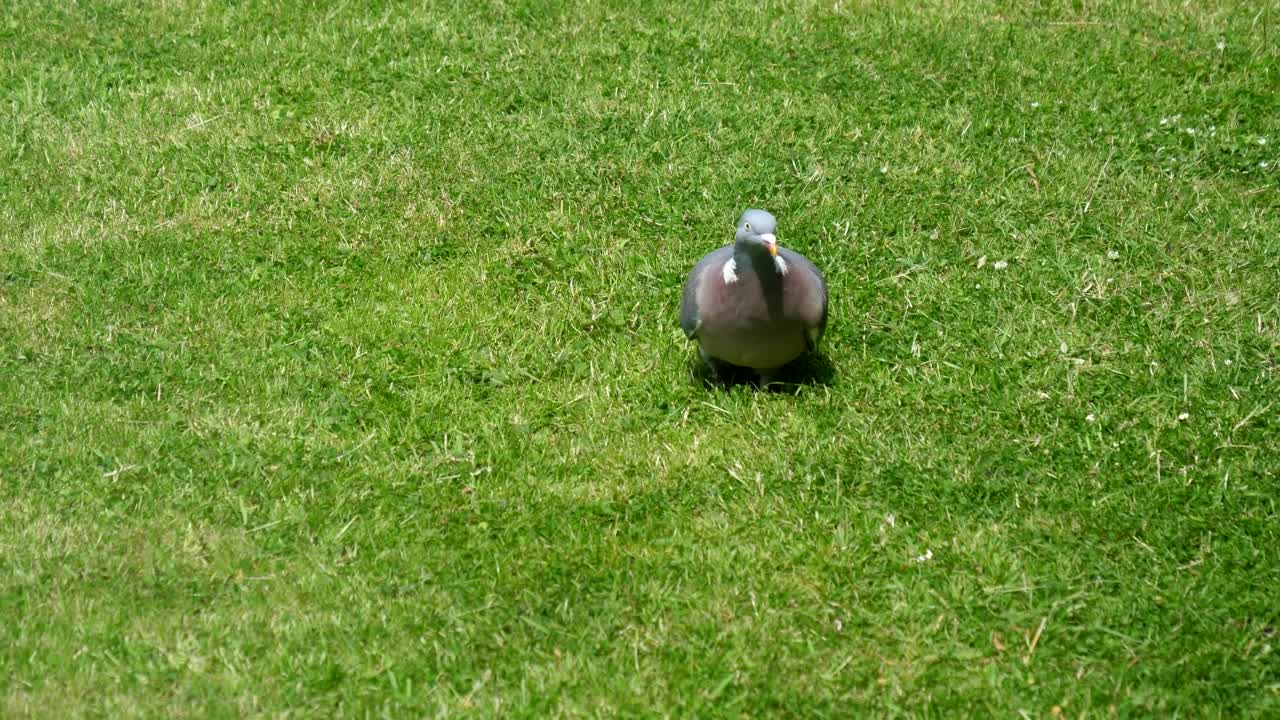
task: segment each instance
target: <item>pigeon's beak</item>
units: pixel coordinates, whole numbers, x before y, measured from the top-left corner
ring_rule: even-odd
[[[778,250],[777,241],[775,235],[771,233],[760,234],[761,239],[772,257],[776,257],[778,254]]]

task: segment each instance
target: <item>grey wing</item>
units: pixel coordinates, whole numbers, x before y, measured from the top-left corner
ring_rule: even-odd
[[[817,323],[805,337],[810,350],[814,349],[824,334],[828,320],[828,288],[823,274],[807,257],[785,248],[779,248],[780,252],[788,264],[812,276],[816,281],[816,285],[821,294],[821,312]]]
[[[704,256],[690,271],[683,290],[680,309],[680,324],[686,336],[690,339],[696,338],[700,324],[700,318],[697,300],[698,289],[705,271],[709,266],[726,261],[731,254],[733,245],[723,247]]]

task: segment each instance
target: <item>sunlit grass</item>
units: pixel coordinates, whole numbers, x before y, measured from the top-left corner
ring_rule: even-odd
[[[0,714],[15,716],[653,715],[1270,716],[1280,711],[1277,488],[1280,350],[1276,6],[1243,3],[1015,4],[734,3],[694,9],[678,4],[244,4],[18,3],[0,14],[0,637]],[[833,293],[822,375],[793,394],[703,387],[676,319],[681,281],[693,261],[732,238],[732,221],[749,205],[779,216],[779,238],[822,266]]]

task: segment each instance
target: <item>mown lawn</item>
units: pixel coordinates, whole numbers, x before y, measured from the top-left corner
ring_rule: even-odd
[[[8,717],[723,716],[1260,717],[1280,715],[1280,26],[1276,2],[646,2],[330,3],[53,1],[6,4],[0,15],[0,715]],[[747,205],[775,212],[781,241],[817,261],[832,286],[832,322],[814,372],[791,393],[703,386],[676,320],[680,286],[693,261],[732,237],[732,222]]]

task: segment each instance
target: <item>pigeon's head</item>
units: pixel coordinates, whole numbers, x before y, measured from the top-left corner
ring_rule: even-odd
[[[775,236],[776,221],[773,215],[766,211],[758,209],[747,209],[738,220],[736,231],[736,242],[740,245],[763,247],[772,257],[777,257],[778,251],[777,240]]]

